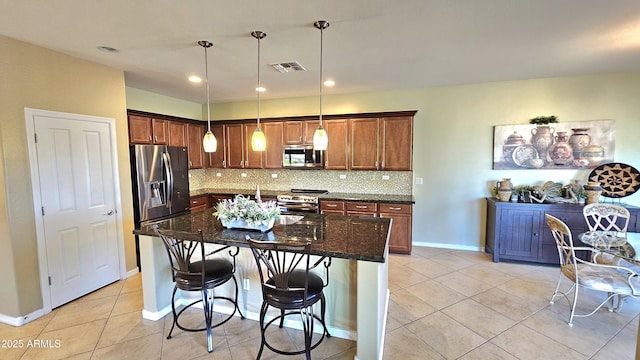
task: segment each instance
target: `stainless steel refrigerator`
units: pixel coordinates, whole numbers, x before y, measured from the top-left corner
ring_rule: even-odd
[[[155,145],[131,145],[130,152],[135,228],[139,227],[141,223],[157,221],[189,212],[190,204],[188,172],[188,152],[186,147]],[[137,264],[140,269],[138,235],[135,239]]]

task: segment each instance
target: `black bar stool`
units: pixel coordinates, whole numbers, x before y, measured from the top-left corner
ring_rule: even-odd
[[[167,339],[171,339],[173,330],[175,326],[185,331],[194,332],[207,330],[207,337],[208,353],[213,351],[212,329],[222,325],[232,318],[237,311],[244,320],[244,316],[238,306],[238,285],[235,276],[235,259],[239,251],[238,247],[226,246],[207,253],[205,251],[203,232],[199,229],[197,234],[167,230],[161,230],[156,227],[156,232],[163,241],[168,254],[172,270],[173,280],[175,284],[172,296],[173,323]],[[197,303],[203,303],[205,328],[189,328],[182,326],[179,322],[180,315],[186,310]],[[213,303],[215,299],[225,300],[231,302],[235,308],[232,313],[218,323],[212,324],[213,312]],[[202,299],[192,302],[176,313],[175,296],[178,289],[185,291],[201,291]],[[232,298],[214,295],[214,288],[224,284],[230,280],[234,280],[236,297]],[[206,257],[228,249],[233,262],[227,259]],[[193,260],[194,255],[199,258]]]
[[[318,266],[325,258],[321,258],[312,264],[310,258],[311,242],[282,242],[260,241],[248,239],[249,244],[257,263],[262,287],[263,301],[260,312],[261,343],[257,358],[260,359],[265,346],[278,354],[291,355],[305,354],[307,360],[311,359],[310,351],[320,344],[326,336],[331,337],[325,323],[326,302],[323,290],[328,284],[328,268],[331,262],[331,258],[324,262],[326,273],[327,283],[318,275],[310,271]],[[304,350],[294,351],[283,351],[275,348],[267,342],[265,335],[267,328],[274,322],[279,320],[279,328],[283,327],[284,318],[289,315],[301,315],[305,341]],[[323,327],[322,336],[312,345],[314,324],[314,319],[318,320]],[[280,315],[270,320],[265,325],[265,316],[269,306],[280,309]],[[314,314],[313,307],[319,300],[321,305],[321,312],[320,316]]]

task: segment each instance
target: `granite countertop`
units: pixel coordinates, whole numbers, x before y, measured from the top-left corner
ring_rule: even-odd
[[[340,192],[328,192],[330,193],[318,195],[319,200],[342,200],[368,202],[396,203],[409,204],[414,204],[415,202],[413,195],[398,195],[376,194],[344,193]],[[205,189],[191,190],[189,195],[193,197],[210,194],[215,195],[230,195],[241,194],[253,197],[255,194],[255,190],[247,189],[225,189],[203,188]],[[278,195],[292,195],[293,193],[286,191],[262,190],[260,192],[262,197],[275,197]]]
[[[264,233],[253,231],[231,230],[224,228],[221,224],[213,215],[215,209],[211,208],[192,214],[187,214],[153,223],[144,224],[138,229],[133,230],[136,235],[156,236],[152,224],[157,224],[160,229],[168,229],[192,233],[202,230],[205,241],[217,244],[248,247],[245,235],[257,240],[289,241],[312,240],[312,253],[316,255],[375,262],[386,262],[385,257],[391,223],[389,218],[364,217],[303,213],[297,214],[305,216],[299,222],[288,225],[276,224],[271,231]]]

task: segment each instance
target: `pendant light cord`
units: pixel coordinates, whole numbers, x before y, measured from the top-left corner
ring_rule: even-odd
[[[319,103],[320,107],[319,116],[319,127],[321,128],[323,127],[322,120],[323,97],[323,34],[324,28],[325,27],[321,26],[320,31],[321,31],[320,48],[320,90],[319,92],[320,96]]]
[[[208,61],[207,50],[210,45],[206,44],[204,45],[203,45],[205,52],[205,79],[207,98],[207,130],[210,131],[210,117],[211,119],[210,110],[210,89],[209,85],[208,68]]]
[[[257,68],[258,86],[256,90],[257,92],[257,129],[261,131],[260,124],[260,100],[261,92],[260,69],[260,46],[261,34],[259,34],[257,38],[258,42],[257,63]]]

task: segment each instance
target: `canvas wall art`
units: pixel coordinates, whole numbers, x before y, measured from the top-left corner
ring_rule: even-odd
[[[596,120],[594,121],[560,122],[541,125],[528,124],[524,125],[508,125],[494,126],[493,169],[581,169],[594,168],[602,164],[614,161],[615,147],[615,120]]]

